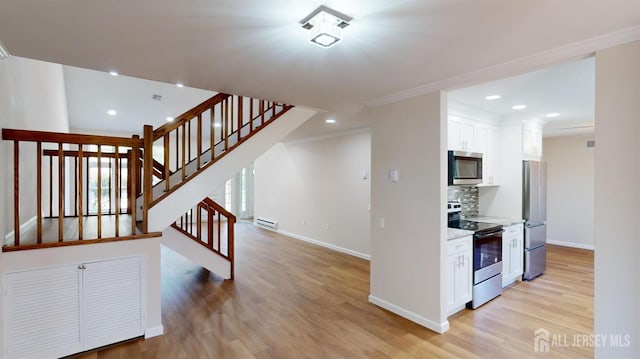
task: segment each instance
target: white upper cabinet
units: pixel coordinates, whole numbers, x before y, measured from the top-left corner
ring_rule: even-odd
[[[448,150],[471,152],[478,152],[483,154],[483,182],[480,186],[491,186],[499,184],[500,161],[500,140],[501,132],[499,127],[449,114],[448,123]]]
[[[461,118],[453,115],[449,115],[448,126],[448,146],[449,150],[453,150],[471,152],[477,152],[476,133],[477,135],[477,124],[473,121]]]
[[[539,159],[542,155],[542,123],[535,121],[523,121],[522,131],[523,141],[523,146],[522,151],[523,155],[532,157],[532,159]]]

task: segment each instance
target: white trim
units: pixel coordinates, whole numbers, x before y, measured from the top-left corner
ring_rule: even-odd
[[[20,226],[20,232],[23,232],[28,230],[37,225],[37,216],[34,216],[21,225]],[[15,230],[13,230],[6,235],[4,239],[6,245],[12,245],[14,240]]]
[[[640,39],[640,24],[631,27],[551,49],[527,56],[456,76],[422,85],[417,87],[368,100],[366,104],[370,107],[375,107],[427,94],[435,91],[450,90],[519,74],[538,69],[557,63],[589,57],[596,51],[634,41]]]
[[[329,249],[356,257],[367,260],[370,260],[370,255],[359,252],[342,247],[328,243],[317,240],[304,236],[282,230],[278,230],[274,231],[287,236],[296,239],[300,240]],[[265,228],[261,226],[260,228]],[[268,227],[264,229],[269,229]]]
[[[160,336],[163,335],[164,331],[163,326],[161,325],[159,326],[153,327],[151,328],[147,328],[144,335],[145,339],[151,338],[156,336]]]
[[[567,247],[577,248],[582,249],[593,250],[595,249],[594,245],[574,242],[562,241],[558,241],[547,239],[547,243],[549,244]]]
[[[398,315],[414,322],[438,333],[441,334],[449,330],[449,324],[448,319],[441,323],[438,323],[431,320],[423,317],[403,308],[376,297],[370,294],[368,298],[369,302],[381,307]]]
[[[325,134],[306,138],[288,141],[282,141],[283,144],[288,145],[294,145],[324,140],[334,138],[363,133],[370,133],[371,130],[370,127],[361,128],[350,130],[334,133]]]

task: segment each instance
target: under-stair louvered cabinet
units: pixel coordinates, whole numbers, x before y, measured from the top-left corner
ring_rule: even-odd
[[[5,274],[4,327],[5,339],[4,346],[4,358],[55,358],[76,353],[140,336],[144,334],[145,313],[144,282],[144,260],[141,256],[74,264]]]

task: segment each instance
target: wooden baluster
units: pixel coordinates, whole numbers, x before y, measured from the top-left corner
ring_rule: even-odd
[[[64,209],[64,161],[63,146],[61,142],[58,145],[58,207],[58,238],[59,242],[63,242],[63,231]]]
[[[137,233],[137,196],[138,191],[137,187],[139,182],[140,172],[140,148],[139,144],[135,144],[132,148],[131,153],[131,157],[127,160],[130,164],[130,170],[129,174],[131,177],[131,187],[130,196],[128,201],[131,205],[131,234],[134,235]],[[133,139],[139,140],[139,136],[134,134]],[[143,206],[144,209],[144,203]]]
[[[221,231],[221,214],[219,210],[217,213],[217,224],[216,224],[218,231],[217,244],[216,248],[218,253],[222,252],[221,251],[220,245],[222,240]]]
[[[271,120],[274,117],[276,113],[276,107],[275,102],[271,102],[272,114]]]
[[[198,114],[197,125],[197,169],[201,169],[201,163],[202,143],[202,113]]]
[[[53,156],[49,156],[49,190],[49,218],[53,218]]]
[[[78,191],[77,174],[77,167],[78,159],[77,154],[74,158],[74,163],[73,167],[74,171],[74,196],[73,201],[74,199],[74,217],[78,217],[77,210],[77,195]]]
[[[192,120],[190,120],[187,124],[188,133],[187,134],[187,139],[188,143],[187,148],[187,162],[190,162],[192,158],[191,155],[191,149],[192,145],[191,140],[192,131],[191,128],[191,124]]]
[[[213,212],[212,208],[207,206],[207,213],[208,219],[207,217],[208,222],[207,224],[208,236],[207,241],[209,249],[213,249],[214,234],[213,225],[214,222],[213,217]]]
[[[200,204],[198,204],[197,209],[197,214],[196,212],[197,218],[196,220],[197,224],[197,228],[196,230],[197,234],[196,236],[199,241],[201,241],[202,237],[202,229],[201,231],[202,222],[201,218],[202,214],[202,205]]]
[[[229,129],[228,108],[228,101],[226,98],[223,103],[223,110],[224,110],[223,114],[224,140],[224,146],[225,152],[229,149],[228,145]]]
[[[231,96],[229,99],[230,104],[229,105],[229,120],[231,124],[231,130],[230,134],[234,133],[236,129],[236,125],[234,121],[233,120],[234,116],[235,102],[235,96]]]
[[[179,127],[175,129],[175,171],[177,172],[180,168],[179,163],[180,159],[180,155],[179,150],[180,152],[179,137],[180,127]]]
[[[113,170],[112,161],[110,157],[109,159],[109,172],[108,191],[109,205],[107,214],[110,215],[112,214],[112,210],[113,210],[111,201],[112,195],[112,186],[111,175]]]
[[[83,145],[79,143],[78,148],[78,155],[79,159],[77,172],[78,172],[77,180],[78,184],[78,204],[78,240],[83,240],[83,177],[83,163],[84,159],[83,150]]]
[[[170,188],[170,174],[169,165],[170,155],[169,157],[170,151],[170,146],[169,135],[168,133],[164,135],[164,161],[165,183],[165,192],[169,192]]]
[[[249,116],[250,126],[250,133],[254,132],[253,131],[254,123],[254,99],[252,98],[250,98],[250,112]]]
[[[143,172],[144,177],[143,186],[142,209],[142,229],[143,233],[148,233],[148,210],[150,205],[153,200],[153,185],[152,181],[153,177],[153,127],[149,125],[145,125],[143,134],[144,138],[143,144],[144,148],[144,159],[143,163],[144,167]],[[168,177],[165,178],[168,183]]]
[[[120,202],[120,195],[121,190],[120,189],[120,167],[119,150],[119,146],[115,145],[115,169],[114,173],[115,179],[115,237],[119,237],[119,224]]]
[[[97,189],[97,237],[99,239],[101,238],[102,230],[102,223],[101,219],[102,211],[102,169],[102,162],[101,145],[97,145],[97,180],[98,184]]]
[[[19,142],[20,141],[14,140],[14,198],[14,245],[19,247],[20,243],[20,218],[19,212],[20,210],[19,199]]]
[[[210,148],[211,153],[210,160],[211,163],[214,159],[215,155],[215,106],[210,108],[210,126],[211,130],[210,133],[211,141],[210,145],[211,149]]]
[[[265,116],[265,113],[264,100],[260,100],[260,108],[261,126],[265,125],[264,124]]]
[[[241,134],[243,118],[243,97],[239,95],[238,100],[238,113],[237,117],[238,129],[237,133],[238,133],[237,139],[237,143],[239,144],[241,140]]]
[[[41,142],[37,142],[36,159],[37,161],[36,166],[37,172],[36,177],[37,185],[36,183],[37,191],[37,210],[37,243],[40,244],[42,243],[42,146]]]

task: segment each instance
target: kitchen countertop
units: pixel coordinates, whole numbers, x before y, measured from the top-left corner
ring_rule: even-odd
[[[474,233],[473,231],[459,229],[453,228],[448,228],[448,240],[451,240],[471,235],[475,234]]]
[[[468,217],[463,219],[476,222],[482,222],[498,224],[505,226],[509,226],[523,223],[525,221],[522,219],[515,219],[499,217],[485,216],[479,216],[475,217]]]

